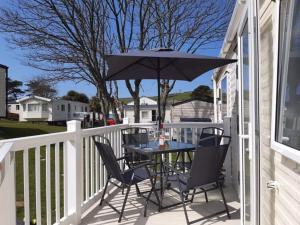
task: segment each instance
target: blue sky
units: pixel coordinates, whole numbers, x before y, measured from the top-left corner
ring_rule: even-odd
[[[26,83],[27,81],[41,73],[42,72],[25,64],[26,60],[23,52],[17,49],[13,49],[8,43],[6,39],[8,37],[6,34],[0,33],[0,63],[9,67],[9,78],[14,79],[20,80]],[[77,83],[70,81],[66,82],[61,82],[56,85],[56,89],[58,90],[58,96],[62,96],[66,94],[69,90],[75,90],[79,92],[83,92],[90,97],[96,95],[96,90],[94,86],[90,84],[83,82]],[[201,84],[212,86],[211,78],[212,70],[191,82],[178,81],[175,86],[173,92],[180,92],[191,91],[195,88]],[[141,95],[146,96],[156,96],[157,84],[155,80],[146,80],[142,82]],[[197,53],[203,55],[218,56],[222,43],[222,42],[208,46],[204,49],[200,49]],[[125,81],[119,81],[119,92],[120,97],[131,97],[125,85]],[[7,6],[9,1],[5,0],[0,2],[0,7]]]
[[[25,65],[26,58],[24,57],[23,52],[17,49],[10,48],[9,45],[5,39],[6,35],[0,33],[0,63],[9,67],[9,78],[20,80],[26,83],[27,81],[41,73],[42,72],[38,70],[29,66]],[[69,90],[75,90],[79,92],[82,92],[89,96],[93,96],[96,94],[96,90],[93,85],[83,82],[77,83],[70,81],[66,82],[61,82],[56,85],[56,89],[58,90],[58,96],[62,96],[66,94]],[[212,70],[191,82],[177,81],[175,86],[173,92],[180,92],[191,91],[195,88],[201,84],[212,86],[211,80]],[[142,86],[141,95],[146,96],[152,96],[156,95],[156,85],[157,85],[155,80],[146,80],[142,82]],[[218,56],[221,46],[221,42],[216,48],[212,49],[207,49],[199,50],[199,54],[205,55]],[[130,95],[125,85],[125,81],[119,81],[119,95],[122,97],[129,97]]]

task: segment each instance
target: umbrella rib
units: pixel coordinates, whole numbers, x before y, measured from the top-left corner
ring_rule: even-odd
[[[187,81],[191,81],[191,80],[187,75],[186,77],[185,73],[172,62],[173,63],[171,63],[174,67]]]
[[[144,58],[141,58],[128,65],[120,70],[112,74],[108,77],[107,76],[106,80],[111,80],[111,78],[122,72],[135,64],[140,64],[138,63],[147,57],[142,57]]]
[[[171,60],[170,60],[168,64],[162,67],[161,70],[165,69],[166,68],[171,65],[174,65],[174,62],[178,59],[173,59]]]
[[[156,69],[152,67],[144,64],[140,62],[138,62],[136,63],[146,68],[153,70],[154,70]]]

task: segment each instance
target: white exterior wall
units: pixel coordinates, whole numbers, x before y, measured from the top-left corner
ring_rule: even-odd
[[[140,123],[152,123],[152,110],[156,110],[157,112],[157,108],[153,109],[141,109],[140,112]],[[127,117],[129,123],[134,123],[134,110],[132,109],[125,109],[124,112],[124,117]],[[165,118],[165,123],[167,123],[171,122],[171,110],[167,108]],[[147,112],[148,116],[144,118],[143,116],[142,118],[142,112]]]
[[[20,114],[19,121],[66,121],[75,119],[74,114],[76,112],[85,112],[85,109],[88,113],[89,111],[89,105],[85,103],[70,101],[65,100],[55,99],[50,102],[49,102],[34,98],[30,98],[30,99],[20,102]],[[28,112],[28,104],[39,104],[39,111],[37,112]],[[48,104],[48,112],[42,112],[42,104]],[[68,105],[70,105],[70,112],[68,112]],[[24,111],[24,105],[26,105],[26,111]],[[62,111],[62,105],[64,105],[64,111]]]
[[[272,100],[273,88],[273,79],[278,73],[273,69],[277,67],[275,48],[277,48],[276,40],[278,36],[278,32],[275,28],[279,25],[277,24],[276,6],[281,1],[261,0],[257,0],[258,10],[258,32],[259,52],[255,57],[259,57],[259,72],[258,70],[259,84],[258,90],[259,96],[258,102],[259,108],[259,134],[260,142],[259,149],[255,152],[259,152],[260,174],[254,179],[260,182],[260,201],[259,216],[261,225],[300,225],[299,215],[300,207],[300,164],[293,159],[287,157],[271,147],[272,123],[272,106],[277,103]],[[232,174],[235,172],[234,168],[239,168],[234,164],[240,160],[235,155],[239,150],[237,131],[237,117],[238,113],[237,106],[238,94],[237,80],[233,78],[234,76],[229,75],[228,84],[228,114],[231,118],[231,134],[232,138],[231,153],[233,155]],[[279,185],[278,190],[267,188],[267,182],[273,180],[278,181]],[[218,70],[215,75],[215,80],[218,85],[226,69],[226,67],[221,70]],[[238,27],[244,19],[239,17],[233,21],[236,25],[231,27]],[[227,49],[232,49],[236,42],[230,37]],[[226,50],[220,55],[223,57],[230,57],[230,50]],[[233,37],[237,35],[237,29],[232,29],[230,36]],[[218,115],[216,119],[220,121],[218,103],[215,103]],[[234,186],[236,186],[236,180],[234,175],[233,180]],[[241,5],[247,6],[247,1]],[[250,21],[254,18],[248,18]]]
[[[202,101],[195,100],[189,102],[183,103],[179,105],[175,105],[171,107],[171,122],[175,122],[173,123],[180,122],[180,117],[189,118],[209,118],[213,120],[214,112],[214,108],[213,103],[204,102]]]
[[[60,100],[54,100],[52,103],[52,112],[53,110],[52,117],[53,115],[52,121],[66,121],[70,120],[77,119],[77,117],[74,117],[74,113],[77,112],[89,112],[89,104],[79,102],[63,100],[59,99]],[[64,105],[64,111],[62,111],[62,105]],[[70,107],[70,112],[68,109],[68,104]]]
[[[292,159],[286,157],[271,147],[271,143],[272,106],[276,102],[272,102],[273,82],[273,77],[277,75],[277,72],[273,70],[275,55],[274,51],[277,47],[276,38],[278,34],[275,28],[277,26],[276,3],[269,0],[265,0],[260,2],[259,13],[259,22],[260,34],[259,39],[260,43],[259,54],[260,62],[259,75],[260,79],[259,90],[260,95],[259,99],[260,111],[260,149],[261,155],[260,159],[261,171],[261,221],[261,225],[300,225],[299,217],[300,207],[300,164]],[[266,183],[271,180],[275,180],[279,182],[279,187],[278,191],[270,190],[266,187]]]
[[[5,117],[6,115],[6,84],[7,72],[7,68],[0,66],[0,117]]]
[[[140,105],[157,105],[157,102],[156,101],[151,99],[152,98],[144,97],[140,97]],[[128,105],[134,105],[134,101],[132,101],[127,104]]]
[[[8,112],[10,113],[19,114],[21,109],[21,107],[19,103],[10,103],[12,104],[8,104]],[[19,106],[19,110],[18,111],[17,106]]]
[[[51,103],[46,101],[34,98],[31,98],[20,102],[20,104],[19,121],[51,121],[51,115],[49,119],[49,115],[51,111]],[[38,111],[28,111],[28,105],[31,104],[38,104]],[[48,111],[43,112],[42,109],[42,104],[48,104]]]
[[[216,75],[215,80],[217,88],[220,89],[221,87],[221,82],[225,75],[227,78],[227,116],[224,118],[222,118],[222,105],[220,100],[216,99],[214,106],[216,109],[215,111],[217,114],[216,118],[218,123],[223,123],[225,118],[230,121],[230,134],[227,134],[232,137],[232,141],[229,149],[227,155],[225,163],[225,167],[231,168],[226,175],[231,178],[226,181],[231,182],[236,192],[239,193],[240,191],[239,175],[240,171],[239,156],[240,158],[239,149],[238,132],[237,134],[238,126],[238,93],[237,70],[237,63],[233,63],[223,67]],[[231,50],[226,57],[233,59],[237,59],[237,54]],[[236,46],[237,42],[236,39],[232,42],[232,46]],[[214,96],[217,98],[219,96]]]

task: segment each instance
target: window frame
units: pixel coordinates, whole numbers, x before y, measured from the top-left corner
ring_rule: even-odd
[[[27,111],[30,112],[34,113],[39,112],[40,112],[40,104],[34,103],[28,103],[27,108],[28,108]],[[33,107],[35,110],[32,110]]]
[[[280,42],[280,5],[282,1],[277,1],[276,3],[274,17],[275,24],[274,27],[274,40],[273,47],[274,51],[273,74],[273,84],[272,99],[273,105],[272,103],[271,134],[271,149],[272,149],[286,157],[300,164],[300,152],[299,150],[286,145],[281,143],[276,140],[276,136],[277,110],[278,104],[281,99],[279,95],[280,91],[280,87],[279,81],[280,83],[279,72],[279,62],[280,58],[279,54],[280,54],[279,50]],[[291,1],[295,0],[288,0]],[[287,53],[282,53],[285,54]]]
[[[228,70],[226,70],[219,81],[218,86],[220,91],[219,96],[219,106],[221,118],[219,118],[223,121],[224,121],[224,117],[228,117],[228,111],[229,113],[228,106],[228,101],[229,97],[228,99],[229,94],[228,94],[229,89],[228,84],[229,83],[228,78],[229,73]],[[227,102],[226,107],[226,114],[227,115],[223,116],[223,98],[222,87],[222,83],[224,80],[225,78],[226,80],[226,104]]]

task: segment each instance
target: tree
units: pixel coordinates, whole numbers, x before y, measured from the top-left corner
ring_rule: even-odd
[[[214,1],[208,0],[138,0],[131,1],[113,0],[106,0],[110,10],[111,15],[110,17],[113,22],[116,33],[115,49],[117,49],[121,52],[126,52],[131,49],[171,48],[175,50],[195,53],[201,48],[218,41],[223,40],[234,4],[234,0],[218,0]],[[141,80],[135,80],[131,82],[127,80],[125,83],[134,101],[134,106],[135,122],[139,122],[139,93],[141,84]],[[161,89],[161,94],[162,120],[164,120],[167,100],[169,94],[174,87],[176,81],[166,80],[162,80],[160,85]]]
[[[0,31],[11,34],[8,40],[12,45],[27,51],[23,52],[27,58],[27,63],[32,66],[41,70],[52,80],[59,81],[66,80],[79,81],[85,81],[95,86],[97,90],[97,95],[105,118],[108,115],[110,106],[115,114],[117,112],[110,88],[104,80],[107,69],[105,65],[104,56],[106,53],[111,51],[111,46],[109,34],[110,30],[106,15],[107,9],[105,4],[98,0],[67,1],[63,0],[32,0],[28,1],[20,0],[16,0],[10,3],[10,7],[0,10]],[[118,114],[116,118],[118,121]]]
[[[101,111],[101,107],[100,102],[97,96],[93,96],[89,102],[90,109],[92,112],[96,112],[100,113]]]
[[[26,85],[28,89],[25,91],[31,95],[36,95],[41,97],[50,98],[50,99],[55,97],[57,93],[57,91],[51,83],[46,79],[42,77],[37,77],[35,78],[30,80]]]
[[[191,96],[193,98],[204,101],[211,102],[213,101],[213,90],[209,87],[205,85],[200,85],[192,91]]]
[[[179,51],[184,51],[188,53],[195,53],[211,44],[221,41],[224,38],[234,5],[235,1],[231,0],[219,0],[215,1],[207,0],[154,0],[154,15],[152,18],[154,26],[153,27],[153,31],[157,37],[154,41],[154,46],[159,47],[170,48]],[[160,85],[161,87],[161,103],[162,121],[164,121],[167,101],[169,95],[175,85],[175,81],[169,80],[162,80]]]
[[[73,90],[72,90],[67,93],[68,94],[62,97],[62,98],[66,100],[75,101],[81,102],[84,103],[89,103],[89,99],[84,93],[80,93]]]
[[[42,70],[53,80],[58,81],[62,80],[85,81],[95,86],[97,90],[97,95],[100,102],[102,111],[105,118],[111,108],[118,121],[117,106],[118,101],[117,90],[117,82],[106,82],[105,78],[107,71],[105,60],[105,54],[115,51],[126,52],[131,49],[149,49],[159,47],[164,47],[193,53],[197,52],[200,48],[221,40],[224,36],[232,10],[233,0],[147,0],[107,0],[103,1],[95,0],[70,1],[62,0],[15,0],[16,5],[11,3],[9,8],[0,10],[0,31],[12,34],[8,39],[12,45],[25,50],[29,65]],[[139,122],[139,102],[141,80],[127,81],[126,85],[134,100],[135,106],[135,122]],[[168,96],[175,84],[175,81],[162,80],[162,100],[163,110]]]
[[[10,78],[8,78],[7,85],[7,90],[8,100],[16,100],[17,98],[25,93],[26,92],[21,89],[22,85],[23,87],[23,82],[18,80],[13,80]]]
[[[106,4],[107,4],[110,11],[109,19],[116,33],[114,36],[115,42],[115,49],[123,53],[129,50],[134,48],[142,50],[149,48],[153,37],[151,35],[150,29],[152,25],[150,19],[152,14],[151,10],[152,8],[153,0],[135,0],[131,1],[115,0],[106,0]],[[128,80],[125,81],[126,86],[133,99],[134,103],[134,122],[139,124],[140,120],[140,90],[141,80],[137,79],[131,82]],[[119,103],[119,108],[121,105]]]

